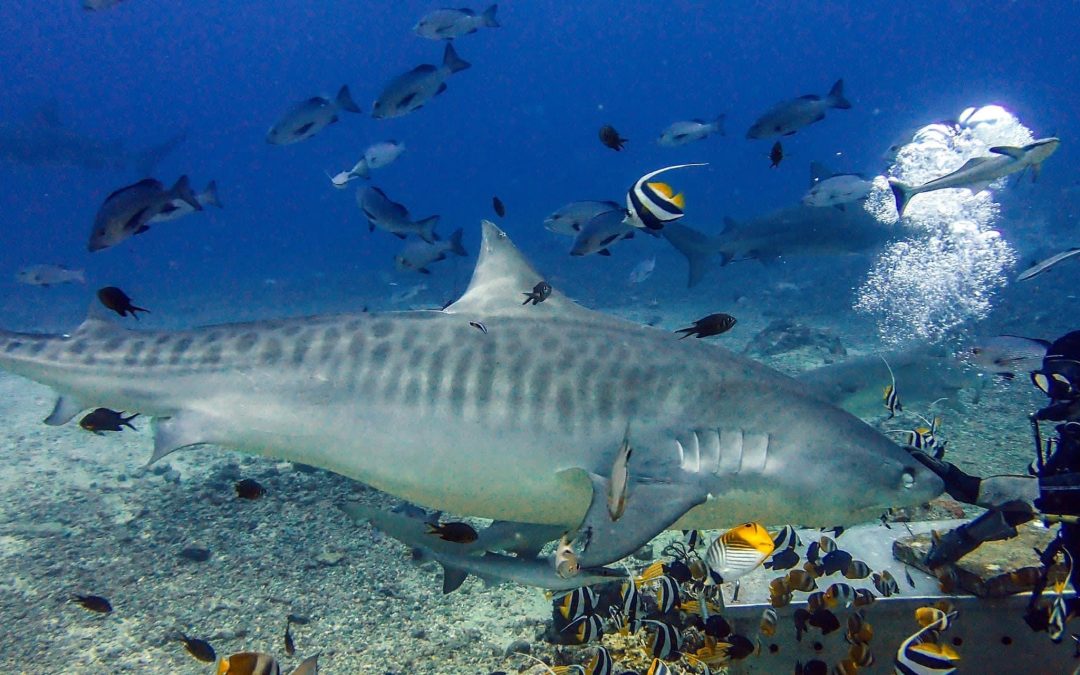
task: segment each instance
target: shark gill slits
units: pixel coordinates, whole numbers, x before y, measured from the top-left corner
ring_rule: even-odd
[[[266,340],[261,351],[259,359],[263,365],[274,365],[280,361],[284,353],[282,345],[280,340],[273,336],[269,336]]]

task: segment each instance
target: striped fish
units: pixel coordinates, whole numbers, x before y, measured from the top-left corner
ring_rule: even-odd
[[[746,523],[729,530],[717,538],[707,549],[704,561],[709,569],[707,584],[719,584],[735,580],[761,565],[774,549],[773,539],[764,527],[756,523]]]
[[[1072,575],[1073,559],[1066,550],[1064,554],[1068,567],[1068,573],[1062,578],[1054,583],[1054,588],[1056,596],[1051,606],[1047,631],[1050,638],[1054,643],[1060,643],[1064,635],[1068,618],[1068,613],[1064,595],[1065,589]]]
[[[667,224],[684,216],[684,198],[682,194],[675,194],[668,184],[660,182],[649,182],[655,177],[662,173],[675,169],[707,165],[700,163],[692,163],[665,167],[649,173],[639,178],[627,192],[627,214],[623,222],[633,227],[660,230]]]
[[[601,637],[603,633],[603,623],[601,618],[594,614],[587,614],[579,617],[568,624],[562,631],[573,630],[572,634],[577,642],[580,644],[588,643]]]
[[[895,671],[898,675],[950,675],[957,671],[953,664],[961,658],[950,646],[921,641],[926,634],[932,631],[943,631],[947,629],[952,619],[956,616],[955,612],[947,613],[935,607],[923,607],[916,610],[916,619],[923,627],[904,641],[899,647],[894,661]]]
[[[625,617],[627,625],[631,633],[636,632],[635,625],[641,614],[641,604],[640,595],[636,584],[633,579],[629,579],[622,584],[621,595],[621,600],[622,608],[621,612]]]
[[[669,667],[658,658],[654,658],[650,666],[646,672],[646,675],[672,675],[672,672]]]
[[[258,652],[241,652],[222,658],[217,665],[216,675],[281,675],[281,668],[274,658],[269,654]]]
[[[760,622],[759,629],[762,634],[766,636],[773,636],[776,631],[778,620],[777,611],[770,606],[763,611]]]
[[[781,551],[801,545],[801,541],[794,527],[790,525],[786,525],[773,536],[774,550]]]
[[[883,570],[879,573],[872,573],[871,578],[874,586],[883,597],[889,597],[899,593],[899,586],[895,579],[888,570]]]
[[[606,648],[602,647],[598,647],[596,652],[593,657],[583,670],[584,675],[612,675],[614,668],[614,663],[610,654]]]
[[[666,614],[679,605],[680,597],[680,587],[678,582],[671,576],[665,575],[660,578],[656,596],[658,608],[661,614]]]
[[[574,621],[587,614],[591,614],[595,608],[597,597],[594,591],[587,587],[580,587],[555,598],[555,608],[566,621]]]
[[[890,365],[884,357],[881,357],[889,372],[891,381],[884,389],[883,399],[885,407],[888,410],[890,419],[894,417],[897,412],[902,412],[903,408],[897,393],[895,377]]]
[[[824,598],[826,604],[830,607],[836,607],[839,603],[846,607],[850,606],[854,599],[854,589],[850,584],[842,583],[834,583],[827,588]]]
[[[646,619],[643,623],[656,625],[656,633],[648,640],[648,653],[655,658],[659,659],[668,660],[677,656],[682,646],[682,638],[679,631],[674,625],[660,621]]]

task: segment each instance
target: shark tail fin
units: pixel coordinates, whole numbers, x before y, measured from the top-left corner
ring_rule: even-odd
[[[339,90],[335,98],[336,103],[338,107],[349,112],[356,113],[362,113],[361,108],[354,101],[347,85],[343,85]]]
[[[443,66],[448,69],[450,73],[456,73],[471,67],[470,63],[460,58],[454,49],[452,44],[448,43],[444,53]]]
[[[481,17],[483,21],[483,26],[491,28],[497,28],[501,26],[496,17],[496,13],[498,8],[498,4],[492,4],[482,13]]]
[[[464,257],[468,255],[462,244],[462,239],[463,229],[458,227],[451,235],[448,241],[449,245],[449,251],[459,256]]]
[[[216,181],[212,179],[207,185],[200,197],[200,203],[204,206],[214,206],[218,208],[224,208],[219,198]]]
[[[845,97],[843,91],[843,79],[839,79],[833,85],[827,97],[828,102],[832,108],[841,109],[849,109],[852,107],[850,102]]]
[[[186,140],[188,131],[184,130],[172,136],[161,143],[151,147],[137,154],[134,159],[135,168],[142,176],[148,176],[154,174],[158,165],[180,145]]]
[[[896,209],[900,217],[903,217],[907,205],[914,193],[912,187],[894,178],[889,178],[889,184],[895,199]]]
[[[720,266],[726,265],[730,257],[720,249],[719,241],[678,223],[673,223],[664,228],[662,235],[671,243],[673,247],[687,258],[688,264],[688,287],[694,287],[704,276],[714,255],[721,254]]]
[[[429,243],[433,243],[439,239],[435,233],[435,228],[440,217],[439,215],[433,215],[417,222],[416,224],[420,229],[419,236],[425,241]]]

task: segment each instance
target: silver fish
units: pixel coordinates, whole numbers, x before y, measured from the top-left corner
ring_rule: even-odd
[[[1080,254],[1080,246],[1068,249],[1036,263],[1027,269],[1018,276],[1016,281],[1024,281],[1030,279],[1047,271],[1051,268],[1069,258]]]
[[[633,237],[637,229],[625,223],[625,213],[621,210],[604,212],[595,217],[586,224],[577,235],[570,251],[571,256],[586,256],[594,253],[605,256],[611,255],[610,247],[619,241]]]
[[[628,277],[629,284],[640,284],[647,280],[654,272],[656,265],[656,256],[641,261],[633,268]]]
[[[467,34],[475,33],[480,27],[497,28],[501,26],[496,18],[497,5],[493,4],[479,14],[468,8],[455,9],[451,8],[437,9],[427,14],[413,27],[413,31],[419,36],[434,40],[452,40]]]
[[[849,414],[806,393],[804,387],[773,369],[701,341],[677,341],[668,333],[583,308],[555,288],[543,303],[523,307],[520,294],[544,278],[495,224],[485,220],[478,263],[465,295],[441,311],[368,313],[249,322],[176,331],[132,331],[92,317],[69,335],[40,335],[0,330],[0,368],[49,385],[63,395],[48,422],[62,425],[90,407],[137,411],[155,419],[153,462],[180,449],[206,443],[330,469],[406,500],[461,515],[554,525],[580,532],[579,565],[588,569],[621,559],[667,528],[701,529],[744,519],[829,525],[872,519],[887,508],[925,503],[943,491],[943,481],[877,430]],[[595,472],[612,465],[622,430],[634,419],[635,465],[643,468],[630,476],[628,509],[613,525],[606,505],[606,479]],[[558,581],[552,561],[462,556],[451,564],[466,570],[491,562],[491,575],[516,570]],[[586,369],[566,354],[590,354],[597,364]],[[490,329],[485,336],[468,322],[480,321]]]
[[[779,103],[761,116],[749,129],[746,136],[751,139],[761,139],[779,136],[789,136],[809,125],[824,119],[827,109],[850,109],[851,105],[843,95],[843,79],[836,82],[824,98],[816,95],[807,95]]]
[[[872,188],[872,182],[857,174],[842,174],[834,173],[824,166],[816,162],[811,162],[811,186],[801,200],[803,205],[815,207],[835,207],[843,209],[844,205],[865,199]]]
[[[435,96],[444,92],[447,88],[446,81],[451,75],[469,68],[470,64],[459,57],[451,44],[446,44],[442,66],[423,64],[391,80],[383,89],[373,106],[373,117],[377,119],[387,119],[406,115],[422,107]]]
[[[267,133],[266,139],[268,143],[278,145],[287,145],[307,140],[337,121],[339,109],[354,113],[361,113],[361,109],[353,100],[347,86],[342,86],[333,100],[320,96],[313,97],[299,103],[290,108]]]
[[[462,234],[462,229],[458,228],[451,235],[449,239],[429,243],[425,241],[410,241],[395,258],[395,265],[398,271],[415,271],[424,274],[430,274],[428,267],[431,263],[446,259],[448,253],[464,257],[468,255],[461,242]]]
[[[383,168],[394,162],[406,149],[404,143],[393,140],[389,140],[373,144],[365,150],[363,159],[367,170],[374,170]]]
[[[183,199],[173,199],[156,215],[150,219],[148,223],[161,223],[175,220],[196,212],[196,209]],[[203,209],[209,206],[223,208],[218,195],[216,181],[210,181],[202,192],[195,195],[195,199]]]
[[[370,186],[357,191],[357,203],[369,221],[369,232],[378,227],[404,240],[410,233],[419,237],[429,244],[434,244],[437,240],[434,230],[440,217],[436,215],[413,222],[406,207],[389,199],[385,193],[377,187]]]
[[[1042,163],[1060,147],[1060,139],[1053,137],[1039,139],[1023,147],[1001,146],[989,148],[990,156],[971,158],[957,170],[919,186],[911,186],[896,178],[889,178],[889,184],[894,196],[897,211],[902,218],[910,200],[916,195],[941,189],[966,188],[975,194],[987,188],[994,180],[1031,168],[1034,178],[1038,176]]]
[[[660,145],[667,147],[678,147],[696,141],[702,140],[713,134],[725,135],[723,126],[726,115],[720,115],[711,122],[700,119],[676,122],[667,127],[660,135],[656,142]]]
[[[579,201],[569,203],[558,209],[545,219],[544,227],[553,233],[576,237],[584,226],[598,215],[612,211],[625,212],[622,206],[613,201]]]
[[[45,287],[73,283],[86,284],[85,271],[81,269],[71,269],[60,265],[50,264],[39,264],[22,268],[15,273],[15,280],[20,284]]]
[[[985,372],[1000,375],[1010,379],[1017,373],[1028,373],[1041,368],[1044,358],[1051,343],[1045,340],[1009,335],[999,335],[980,341],[969,349],[969,361]]]
[[[185,201],[193,210],[202,210],[202,206],[192,191],[187,176],[182,176],[171,189],[166,190],[160,181],[148,178],[114,192],[107,197],[96,215],[88,243],[88,251],[93,252],[114,246],[131,237],[147,231],[152,218],[168,208],[177,200]]]

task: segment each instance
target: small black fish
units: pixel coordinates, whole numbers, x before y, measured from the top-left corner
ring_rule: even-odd
[[[104,408],[97,408],[82,418],[79,423],[80,427],[99,435],[106,431],[121,432],[125,426],[134,430],[136,429],[130,422],[139,415],[137,413],[124,418],[123,413]]]
[[[623,145],[629,140],[624,138],[620,137],[619,133],[610,125],[604,125],[599,132],[599,137],[604,146],[617,151],[622,151]]]
[[[796,639],[801,642],[802,637],[808,630],[808,621],[811,615],[806,609],[800,608],[795,610],[793,615],[793,619],[796,631]]]
[[[828,665],[823,661],[816,659],[807,662],[804,666],[801,662],[797,662],[795,671],[796,675],[828,675]]]
[[[255,500],[260,498],[266,494],[266,490],[263,486],[253,479],[243,479],[234,484],[238,498],[250,500]]]
[[[446,541],[457,543],[465,544],[474,542],[478,538],[478,534],[475,529],[468,524],[463,522],[450,522],[441,524],[428,524],[428,533],[433,534]]]
[[[207,641],[196,638],[190,638],[181,632],[178,637],[186,649],[196,660],[209,663],[217,661],[216,652]]]
[[[720,640],[725,638],[733,632],[730,625],[724,618],[718,614],[712,614],[705,621],[705,627],[703,632],[708,636]]]
[[[522,304],[526,305],[531,302],[534,306],[542,302],[548,298],[552,291],[551,285],[544,281],[541,281],[536,284],[531,292],[522,294],[527,298]]]
[[[91,611],[106,614],[111,613],[113,609],[110,602],[104,597],[93,595],[73,595],[71,601]]]
[[[833,539],[839,538],[846,528],[843,526],[834,526],[830,528],[824,528],[821,530],[823,533],[827,533],[831,532]]]
[[[780,141],[776,141],[769,154],[769,158],[771,162],[770,168],[777,168],[784,157],[782,145]]]
[[[289,657],[295,654],[295,645],[293,637],[291,633],[291,623],[287,621],[286,630],[284,636],[284,646],[285,652]]]
[[[853,560],[851,554],[840,549],[836,549],[826,554],[822,560],[823,571],[826,576],[845,571]]]
[[[670,577],[680,584],[688,583],[692,579],[692,574],[689,566],[681,560],[674,560],[663,565],[664,574]]]
[[[792,548],[787,548],[777,553],[774,553],[772,557],[762,565],[763,567],[775,570],[784,570],[792,568],[799,562],[800,558],[799,554]]]
[[[810,615],[807,622],[810,625],[821,629],[822,633],[826,635],[840,628],[840,623],[837,617],[830,611],[826,609],[819,609]]]
[[[503,203],[498,196],[494,196],[492,202],[494,211],[500,218],[505,217],[506,212],[505,207]]]
[[[124,291],[117,287],[111,286],[102,288],[97,291],[97,296],[100,302],[107,308],[117,313],[122,317],[129,315],[138,320],[137,312],[142,311],[149,314],[150,310],[132,305],[131,299]]]
[[[745,658],[755,651],[755,645],[746,637],[738,634],[734,634],[724,639],[730,645],[726,650],[726,654],[730,659],[740,660]]]
[[[723,313],[715,313],[707,316],[694,322],[693,326],[675,331],[677,333],[681,333],[680,340],[692,335],[698,338],[708,337],[723,334],[732,328],[738,321],[730,315]]]

